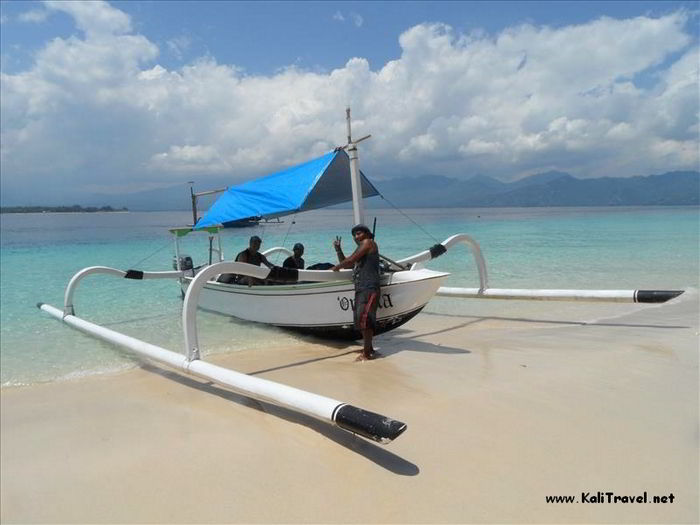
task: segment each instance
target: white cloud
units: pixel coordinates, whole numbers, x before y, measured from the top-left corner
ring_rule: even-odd
[[[127,14],[113,7],[103,0],[45,0],[44,5],[49,9],[65,12],[74,18],[77,26],[80,30],[84,31],[88,39],[93,39],[103,35],[112,36],[125,34],[131,32],[131,21]]]
[[[684,13],[620,20],[604,18],[584,24],[556,29],[523,24],[494,35],[479,32],[461,36],[444,24],[421,24],[400,35],[401,56],[373,72],[365,58],[352,58],[342,67],[324,74],[290,67],[270,75],[245,75],[240,68],[207,57],[171,71],[157,64],[158,48],[144,36],[132,33],[129,16],[103,2],[48,2],[48,9],[60,9],[72,15],[85,37],[56,38],[45,44],[31,70],[1,76],[3,194],[26,187],[49,192],[57,188],[132,187],[178,182],[196,176],[203,183],[208,174],[231,174],[231,182],[309,158],[345,142],[344,106],[352,104],[354,135],[373,134],[361,147],[361,164],[370,178],[429,173],[462,176],[484,173],[507,179],[542,170],[559,169],[579,176],[632,175],[698,167],[698,50],[685,29]]]
[[[49,15],[49,11],[45,9],[33,9],[22,13],[17,17],[20,22],[35,23],[40,23],[45,22]]]
[[[208,145],[186,145],[180,146],[172,145],[167,152],[154,154],[151,158],[149,164],[153,169],[172,170],[182,172],[223,171],[231,168],[226,161],[218,152],[215,147]]]
[[[348,13],[347,18],[341,11],[337,11],[333,14],[332,19],[341,22],[345,22],[348,18],[351,20],[352,24],[359,28],[364,24],[364,18],[360,14],[353,12]]]
[[[187,36],[184,35],[171,39],[166,42],[167,47],[171,52],[178,60],[182,60],[185,52],[191,47],[192,43],[192,39]]]

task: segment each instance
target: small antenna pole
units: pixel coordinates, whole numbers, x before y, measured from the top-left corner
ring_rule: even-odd
[[[194,193],[193,188],[194,181],[187,181],[190,186],[191,199],[193,219],[193,228],[194,228],[197,222],[197,195]]]

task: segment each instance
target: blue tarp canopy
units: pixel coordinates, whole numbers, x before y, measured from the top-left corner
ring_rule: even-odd
[[[274,218],[298,212],[321,208],[352,200],[349,157],[344,150],[338,150],[304,163],[264,177],[230,188],[216,200],[209,210],[196,224],[197,229],[253,217],[258,218]],[[379,195],[379,193],[360,171],[363,198]]]

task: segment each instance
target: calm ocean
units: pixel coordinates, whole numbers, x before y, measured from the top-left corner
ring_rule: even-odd
[[[500,288],[664,289],[698,288],[699,282],[699,207],[644,208],[569,208],[441,209],[367,210],[368,222],[377,216],[377,240],[384,255],[397,259],[422,251],[456,233],[466,233],[479,241],[488,266],[490,286]],[[1,222],[0,380],[3,386],[56,381],[136,367],[137,362],[114,348],[67,327],[35,308],[38,301],[62,307],[64,290],[71,276],[83,267],[96,265],[156,271],[172,268],[173,241],[166,228],[185,224],[192,218],[188,212],[133,212],[80,214],[3,214]],[[129,281],[107,276],[90,276],[81,284],[75,296],[76,315],[172,350],[181,350],[180,293],[175,280]],[[262,236],[264,249],[304,242],[306,263],[333,261],[332,238],[342,234],[346,253],[351,250],[351,210],[321,210],[284,218],[284,223],[226,231],[222,240],[227,260],[246,246],[250,234]],[[241,348],[264,348],[303,341],[300,335],[203,312],[197,317],[203,354],[231,352]],[[521,301],[477,301],[437,298],[428,305],[426,312],[455,314],[517,316]],[[478,275],[468,248],[459,246],[430,264],[430,268],[452,272],[447,285],[478,287]],[[547,318],[563,317],[577,308],[587,308],[583,316],[613,315],[612,305],[540,302],[536,313]],[[199,264],[205,262],[207,239],[203,235],[183,240],[184,250]]]

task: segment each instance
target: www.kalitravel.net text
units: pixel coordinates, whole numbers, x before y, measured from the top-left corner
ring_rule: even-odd
[[[546,503],[562,504],[574,504],[578,503],[587,504],[642,504],[646,503],[659,504],[668,504],[674,502],[675,498],[674,493],[669,493],[665,495],[655,495],[651,496],[645,491],[641,494],[630,495],[628,494],[617,494],[611,491],[605,492],[598,491],[596,492],[581,492],[580,498],[574,495],[554,496],[545,496]]]

